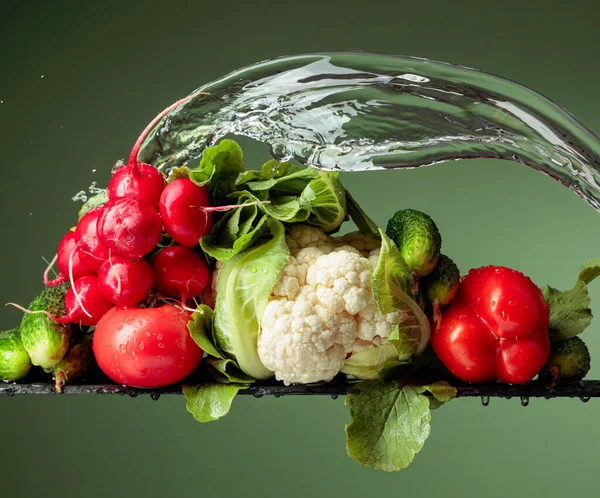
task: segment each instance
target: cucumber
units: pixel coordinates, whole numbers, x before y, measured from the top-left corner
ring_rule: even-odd
[[[18,329],[7,330],[0,332],[0,380],[5,381],[13,381],[20,380],[28,374],[32,365],[28,354],[24,347],[20,337],[20,333]]]
[[[20,328],[20,334],[23,345],[30,357],[32,364],[42,367],[45,371],[51,371],[53,367],[61,361],[68,349],[71,336],[71,325],[59,324],[44,314],[40,313],[29,313],[24,316]],[[64,298],[69,287],[69,283],[63,283],[53,287],[46,288],[29,305],[29,311],[47,311],[50,315],[59,318],[65,315],[65,309]]]
[[[389,238],[394,241],[408,267],[419,276],[425,276],[432,272],[436,265],[440,254],[441,244],[441,237],[438,229],[433,220],[423,212],[411,209],[407,209],[396,212],[388,222],[386,232]]]
[[[460,272],[456,264],[448,257],[442,254],[439,257],[437,265],[434,271],[426,277],[420,282],[427,297],[432,304],[436,303],[441,306],[447,306],[455,297],[459,287],[460,277]]]

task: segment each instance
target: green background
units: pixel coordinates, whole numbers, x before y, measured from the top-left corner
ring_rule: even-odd
[[[427,2],[281,2],[160,2],[156,1],[42,2],[0,1],[0,126],[3,246],[0,261],[0,301],[26,303],[41,287],[42,256],[51,257],[61,237],[76,220],[76,208],[69,198],[95,181],[104,186],[114,161],[127,155],[138,133],[160,109],[199,86],[241,66],[280,55],[312,51],[355,49],[425,57],[474,67],[514,79],[555,99],[592,129],[600,132],[597,92],[597,16],[573,2],[534,8],[522,2],[466,3],[431,0]],[[224,497],[388,496],[513,497],[599,496],[597,482],[600,400],[533,400],[526,409],[515,400],[493,399],[486,409],[475,399],[456,400],[434,414],[431,437],[411,467],[400,473],[388,474],[361,467],[346,456],[344,426],[349,417],[341,399],[237,398],[227,419],[201,426],[186,412],[183,398],[61,397],[0,397],[0,496],[129,496]],[[486,264],[511,265],[540,283],[563,288],[572,285],[579,266],[587,258],[600,256],[600,216],[556,181],[522,165],[492,160],[471,160],[412,171],[347,174],[343,181],[380,225],[397,209],[411,206],[431,214],[444,236],[443,251],[455,259],[463,271]],[[597,321],[584,335],[594,356],[600,357],[600,325]],[[20,313],[5,308],[0,316],[1,329],[17,325]],[[250,166],[266,158],[263,148],[253,147],[247,157]],[[592,287],[593,309],[600,309],[600,286]],[[588,378],[600,378],[600,362],[594,362]]]

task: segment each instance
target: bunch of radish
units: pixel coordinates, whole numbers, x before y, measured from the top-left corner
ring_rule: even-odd
[[[166,109],[151,122],[138,139],[132,150],[128,163],[115,171],[107,187],[108,201],[104,206],[92,209],[81,218],[74,231],[69,231],[59,243],[56,261],[60,274],[51,282],[45,272],[44,278],[46,285],[52,286],[68,279],[72,284],[65,300],[67,315],[63,320],[86,326],[96,325],[108,310],[115,306],[121,308],[134,308],[147,301],[152,292],[159,298],[179,301],[183,306],[200,295],[208,283],[211,274],[199,250],[199,239],[212,228],[211,212],[220,208],[210,207],[208,190],[186,178],[177,179],[167,185],[164,175],[157,168],[137,161],[138,152],[147,134],[164,115],[188,99],[183,99]],[[157,246],[165,231],[176,244],[162,249]]]
[[[195,95],[191,95],[167,108],[150,123],[135,143],[127,164],[116,169],[107,187],[107,202],[102,206],[93,208],[81,218],[74,230],[70,230],[61,240],[54,260],[60,273],[53,281],[48,276],[52,263],[43,275],[46,285],[51,287],[67,280],[71,285],[65,297],[66,314],[63,318],[50,317],[56,321],[88,327],[95,326],[93,348],[97,363],[106,374],[118,383],[139,387],[158,387],[182,380],[198,366],[203,354],[187,332],[187,325],[210,278],[210,271],[199,245],[200,238],[212,230],[212,213],[229,209],[236,206],[210,206],[210,196],[206,187],[197,185],[188,178],[179,178],[168,183],[161,171],[150,165],[138,161],[138,153],[147,135],[161,118]],[[159,244],[165,234],[172,240],[170,245]]]

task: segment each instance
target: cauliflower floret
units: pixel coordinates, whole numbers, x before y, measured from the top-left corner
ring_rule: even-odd
[[[319,257],[307,270],[306,283],[315,289],[318,299],[325,308],[335,313],[341,313],[345,311],[354,316],[367,306],[371,290],[372,265],[367,259],[351,251],[340,250]]]
[[[396,324],[402,322],[405,318],[405,313],[401,312],[395,312],[384,315],[382,315],[374,299],[371,294],[368,305],[356,315],[357,327],[357,339],[353,348],[353,352],[357,352],[364,349],[381,345],[387,343],[390,333]]]
[[[258,341],[258,354],[264,366],[275,373],[275,377],[288,385],[292,383],[309,383],[321,381],[330,381],[341,369],[345,362],[346,357],[352,350],[356,334],[356,321],[346,313],[336,314],[318,305],[313,305],[306,300],[292,301],[285,299],[276,299],[269,302],[262,317],[262,331]]]
[[[278,281],[275,285],[272,294],[274,296],[281,297],[285,297],[291,300],[293,300],[299,292],[300,288],[300,280],[305,281],[305,270],[299,266],[297,259],[292,256],[291,255],[283,269]]]
[[[320,246],[331,247],[332,243],[329,237],[319,228],[308,225],[295,225],[286,238],[286,243],[292,255],[294,255],[301,249],[309,247],[317,247],[322,248]]]
[[[373,250],[368,253],[368,258],[374,269],[377,265],[380,257],[381,250],[382,249],[378,248]]]
[[[372,236],[363,234],[358,231],[354,231],[344,235],[344,236],[332,238],[332,241],[335,246],[351,246],[361,252],[364,257],[368,257],[370,251],[380,248],[381,244],[381,241]]]

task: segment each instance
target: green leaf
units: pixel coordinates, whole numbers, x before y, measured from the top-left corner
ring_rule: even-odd
[[[346,189],[346,201],[348,214],[357,227],[360,233],[373,236],[378,239],[380,239],[379,228],[375,223],[363,210],[350,193]]]
[[[312,180],[303,191],[299,200],[300,206],[310,210],[310,215],[307,220],[310,224],[321,227],[325,232],[330,233],[336,231],[345,220],[347,215],[346,196],[346,192],[339,180],[339,173],[335,172],[318,171],[317,177]]]
[[[255,379],[243,373],[235,361],[231,359],[208,358],[203,361],[209,368],[209,372],[217,382],[224,383],[230,383],[249,384],[255,382]]]
[[[266,222],[271,236],[270,240],[245,250],[226,261],[221,268],[217,282],[217,297],[215,309],[214,329],[218,347],[230,358],[235,359],[243,372],[256,379],[269,378],[274,374],[264,367],[258,356],[257,346],[260,327],[260,319],[266,307],[273,288],[278,279],[282,269],[289,257],[289,250],[285,242],[285,231],[281,222],[271,218]]]
[[[398,471],[407,467],[421,449],[430,433],[430,425],[431,415],[429,398],[421,393],[425,391],[424,387],[404,386],[394,381],[389,383],[373,382],[363,382],[357,385],[353,391],[346,396],[345,404],[349,409],[352,419],[351,423],[346,426],[346,443],[349,456],[361,464],[375,469],[387,471]]]
[[[315,168],[296,166],[286,162],[281,163],[273,159],[264,164],[260,173],[251,174],[249,173],[238,178],[236,185],[246,185],[251,191],[272,190],[297,196],[305,189],[309,182],[317,176],[318,172]]]
[[[169,176],[167,179],[167,183],[169,183],[177,179],[188,178],[190,177],[190,168],[189,168],[185,166],[181,166],[172,169],[169,174]]]
[[[438,408],[447,402],[455,398],[457,394],[457,389],[445,381],[439,381],[432,384],[426,385],[422,388],[427,391],[432,395],[430,398],[430,408]]]
[[[210,192],[213,204],[220,205],[227,195],[229,195],[234,189],[238,175],[244,171],[243,154],[241,148],[235,141],[226,139],[220,142],[216,145],[208,148],[203,152],[199,167],[190,170],[189,175],[190,179],[199,185],[206,185]]]
[[[352,354],[346,361],[341,371],[347,375],[351,375],[362,380],[379,380],[383,379],[382,373],[389,362],[398,358],[398,355],[395,346],[389,343],[383,345],[363,350]]]
[[[418,356],[423,352],[429,341],[431,333],[429,321],[420,306],[415,300],[415,296],[412,292],[413,278],[397,247],[381,229],[380,232],[382,241],[380,257],[372,276],[372,292],[382,314],[387,314],[398,311],[405,313],[405,317],[392,332],[390,340],[395,346],[400,356],[400,360],[405,360],[409,356]]]
[[[237,201],[241,206],[225,214],[215,226],[210,234],[201,238],[200,244],[205,253],[222,262],[226,261],[237,254],[252,246],[256,240],[268,232],[267,227],[267,216],[261,213],[257,205],[243,205],[258,200],[248,192],[243,195],[239,196]]]
[[[192,414],[197,421],[204,423],[216,420],[226,415],[229,411],[233,400],[240,390],[247,388],[249,386],[237,384],[223,384],[218,383],[212,384],[184,385],[182,390],[187,401],[186,406],[187,410]]]
[[[550,308],[550,321],[549,332],[552,340],[565,340],[582,333],[591,323],[593,316],[590,307],[591,300],[589,296],[587,285],[600,275],[600,259],[593,259],[588,261],[581,267],[577,282],[571,290],[561,291],[549,286],[543,287],[542,292]]]
[[[209,307],[201,303],[196,312],[192,314],[192,320],[187,323],[188,330],[192,338],[201,349],[209,355],[219,359],[224,359],[225,357],[215,344],[213,330],[213,325],[214,311]]]

